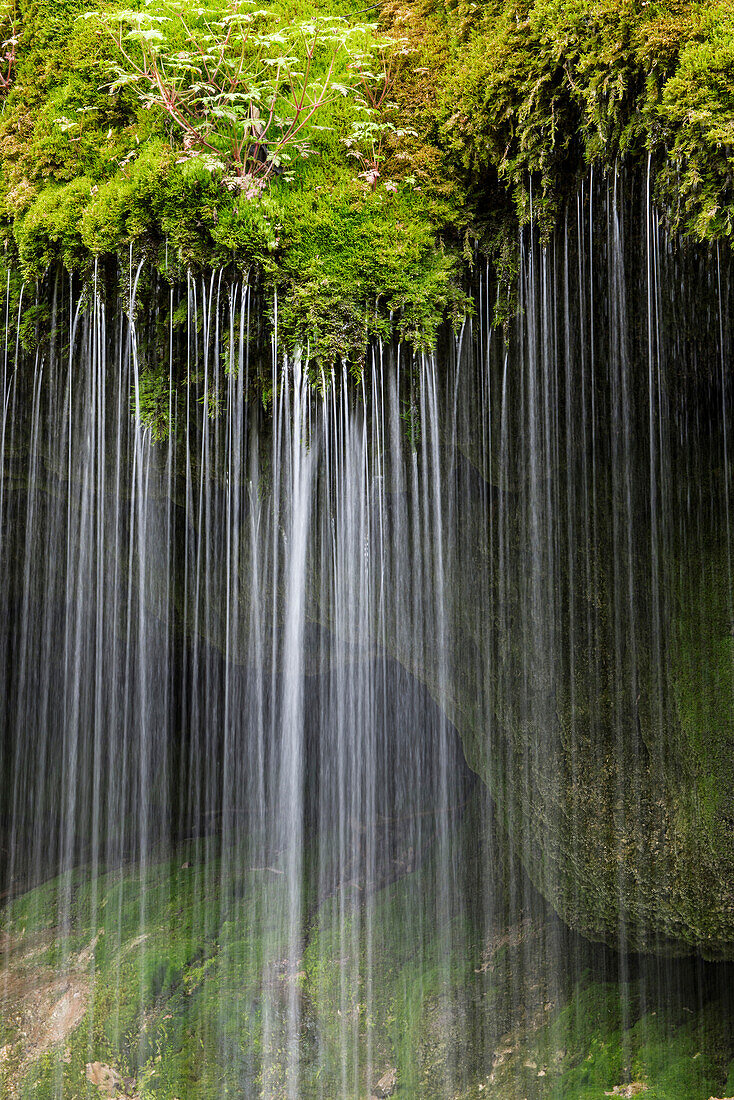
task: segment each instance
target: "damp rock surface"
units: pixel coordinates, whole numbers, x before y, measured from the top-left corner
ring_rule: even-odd
[[[383,1075],[374,1087],[372,1095],[380,1100],[393,1096],[396,1090],[397,1084],[397,1068],[389,1068]]]
[[[254,869],[245,856],[207,879],[200,851],[193,845],[169,861],[110,876],[97,881],[98,921],[92,922],[84,878],[75,878],[70,936],[61,938],[53,921],[63,881],[39,887],[3,911],[6,952],[2,978],[0,1082],[3,1097],[53,1100],[58,1079],[70,1100],[86,1098],[144,1100],[160,1095],[181,1100],[220,1100],[223,1088],[246,1088],[247,1097],[287,1097],[288,1049],[284,1044],[289,1010],[296,996],[302,1021],[299,1033],[299,1098],[314,1100],[326,1093],[348,1100],[364,1100],[365,1095],[427,1100],[545,1100],[557,1096],[598,1100],[643,1083],[645,1100],[699,1100],[732,1094],[721,1086],[734,1083],[734,1055],[726,999],[696,1000],[695,972],[672,960],[670,982],[655,985],[655,967],[625,983],[601,974],[618,963],[575,941],[553,916],[512,921],[498,914],[495,929],[467,929],[462,959],[445,952],[447,930],[436,917],[435,868],[430,863],[372,894],[372,990],[352,977],[353,954],[344,951],[346,931],[355,950],[366,950],[365,932],[338,920],[338,896],[323,899],[314,911],[302,954],[292,967],[268,946],[272,914],[257,907],[269,868]],[[53,1012],[77,988],[84,989],[82,1017]],[[264,1032],[258,1005],[267,997],[271,1036]],[[145,887],[146,932],[139,931],[141,880]],[[624,1058],[631,1058],[637,1072],[630,1085],[624,1085]],[[426,928],[421,952],[416,952],[411,928]],[[59,958],[74,961],[63,981],[56,969]],[[231,921],[232,905],[245,906],[243,922]],[[679,985],[682,1000],[671,1001],[668,990]],[[252,1051],[262,1051],[268,1061],[253,1063]],[[368,1077],[368,1052],[379,1069]],[[238,1038],[223,1058],[222,1042]]]
[[[79,951],[69,953],[62,967],[56,961],[57,930],[53,928],[25,934],[3,934],[0,968],[0,1012],[3,1023],[3,1044],[0,1048],[0,1081],[4,1082],[9,1097],[16,1096],[19,1083],[32,1065],[51,1055],[60,1057],[62,1061],[69,1058],[69,1043],[87,1013],[92,982],[90,975],[94,945],[94,937]]]

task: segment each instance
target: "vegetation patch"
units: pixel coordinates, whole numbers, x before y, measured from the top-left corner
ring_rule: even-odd
[[[299,1015],[299,1097],[363,1097],[385,1080],[396,1098],[457,1096],[463,1100],[602,1100],[607,1096],[643,1096],[652,1100],[700,1100],[731,1094],[734,1069],[728,1000],[696,981],[694,964],[627,961],[628,976],[620,977],[617,957],[576,939],[542,906],[515,913],[502,901],[489,925],[474,907],[478,897],[469,883],[464,911],[450,913],[443,903],[435,851],[419,868],[367,897],[357,887],[325,897],[309,891],[303,949],[296,968],[284,961],[282,939],[287,887],[279,866],[254,864],[245,848],[210,852],[208,841],[183,845],[173,858],[93,876],[81,869],[37,888],[3,909],[2,1001],[0,1005],[0,1085],[4,1096],[50,1100],[55,1096],[125,1095],[142,1100],[213,1100],[224,1095],[286,1095],[289,1071],[288,1017],[295,996]]]
[[[6,52],[0,72],[0,218],[7,259],[33,281],[58,261],[89,279],[96,258],[134,253],[166,272],[206,269],[233,263],[283,304],[281,336],[330,366],[344,356],[358,365],[369,337],[395,332],[422,350],[434,346],[439,322],[467,314],[472,265],[483,252],[509,288],[514,274],[519,227],[532,218],[548,233],[589,168],[608,174],[623,160],[651,164],[651,196],[664,206],[672,228],[710,241],[733,233],[732,195],[734,15],[727,0],[491,0],[486,4],[386,0],[366,9],[342,0],[277,0],[259,7],[247,0],[169,0],[165,3],[6,0],[0,9]]]
[[[364,23],[340,0],[294,4],[284,0],[258,8],[244,0],[139,4],[134,9],[112,1],[99,10],[76,0],[39,5],[19,2],[6,8],[6,25],[18,43],[0,124],[0,203],[8,262],[19,267],[26,281],[39,279],[58,262],[89,281],[96,260],[133,253],[171,277],[230,264],[257,281],[265,294],[287,303],[280,333],[289,346],[308,344],[314,357],[331,365],[339,356],[359,362],[371,335],[396,331],[422,348],[432,347],[439,323],[449,314],[463,315],[468,307],[459,253],[451,237],[449,208],[441,209],[414,184],[407,159],[391,161],[409,136],[390,116],[398,44],[374,23]]]

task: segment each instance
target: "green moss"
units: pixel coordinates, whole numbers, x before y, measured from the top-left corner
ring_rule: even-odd
[[[116,59],[114,45],[97,20],[82,18],[94,5],[76,0],[56,0],[48,5],[19,4],[20,46],[14,81],[0,123],[0,210],[4,211],[7,250],[15,254],[25,279],[36,279],[55,262],[88,276],[94,257],[126,255],[130,246],[163,270],[213,267],[234,261],[240,269],[255,273],[263,287],[278,291],[283,304],[281,333],[289,344],[308,343],[321,361],[344,357],[360,362],[368,336],[389,331],[388,313],[394,313],[395,329],[421,347],[431,347],[443,316],[466,311],[458,251],[449,229],[456,207],[438,205],[424,193],[401,181],[411,166],[395,162],[373,190],[359,180],[359,164],[351,158],[342,140],[359,114],[354,100],[341,98],[327,107],[311,137],[313,157],[292,164],[292,180],[277,179],[266,191],[244,194],[227,184],[224,173],[199,159],[182,156],[181,137],[160,112],[146,110],[131,87],[109,96],[104,74]],[[284,0],[271,6],[274,17],[284,20],[319,15],[348,15],[350,6],[337,0],[292,4]],[[335,78],[346,72],[347,55],[339,57]],[[107,3],[107,11],[125,5]]]
[[[380,174],[373,189],[363,182],[342,141],[356,118],[354,104],[344,99],[325,109],[324,129],[313,133],[313,158],[293,164],[293,181],[276,180],[264,193],[245,196],[225,186],[222,174],[196,161],[181,164],[181,137],[160,112],[145,109],[130,86],[109,96],[103,75],[115,58],[115,46],[96,21],[80,18],[93,6],[80,0],[57,0],[43,5],[27,0],[16,7],[20,41],[15,77],[1,116],[0,192],[7,242],[27,278],[35,278],[54,260],[87,272],[91,257],[125,253],[131,244],[163,269],[165,256],[180,269],[234,262],[280,293],[282,334],[291,343],[308,343],[318,364],[346,356],[358,366],[368,337],[393,330],[420,348],[432,347],[441,319],[463,315],[468,308],[462,287],[477,241],[493,259],[509,291],[516,260],[517,225],[532,214],[547,231],[590,163],[607,170],[622,158],[653,158],[658,198],[667,205],[673,225],[704,239],[731,234],[732,17],[726,2],[606,0],[497,0],[487,5],[437,5],[428,0],[386,6],[381,25],[396,37],[393,86],[381,116],[387,128]],[[284,21],[316,14],[349,15],[350,5],[340,0],[278,1],[272,11]],[[499,297],[499,320],[506,320],[513,306],[511,293]]]
[[[17,224],[16,239],[20,261],[27,278],[40,277],[58,258],[70,269],[78,268],[85,258],[80,231],[80,225],[85,207],[90,198],[92,190],[92,182],[83,176],[67,184],[43,189]]]
[[[677,594],[672,673],[676,707],[683,739],[680,751],[687,762],[693,782],[690,792],[689,812],[696,823],[705,849],[704,858],[719,861],[725,866],[734,864],[734,758],[734,643],[729,583],[730,567],[726,542],[713,538],[701,548],[700,556],[681,563],[681,580]]]
[[[324,898],[305,890],[310,917],[297,975],[284,968],[278,922],[287,905],[285,881],[273,868],[253,867],[245,849],[219,854],[202,841],[182,848],[174,859],[91,878],[83,870],[47,883],[4,909],[1,923],[12,952],[23,954],[22,970],[37,982],[62,964],[90,981],[87,1014],[63,1045],[38,1054],[21,1073],[23,1041],[17,1030],[18,1004],[5,1002],[0,1015],[6,1058],[0,1065],[0,1085],[23,1078],[21,1096],[50,1100],[62,1083],[65,1097],[87,1097],[85,1065],[97,1060],[134,1079],[135,1092],[145,1100],[217,1100],[225,1095],[261,1095],[260,1060],[268,1043],[271,1091],[279,1092],[286,1078],[287,995],[297,989],[301,1012],[299,1097],[309,1100],[324,1096],[361,1097],[390,1066],[397,1067],[399,1100],[439,1100],[450,1092],[464,1100],[599,1100],[629,1079],[646,1083],[652,1100],[703,1100],[726,1093],[724,1085],[733,1055],[728,1003],[702,998],[689,968],[660,975],[656,969],[623,982],[597,976],[604,960],[546,916],[513,920],[500,899],[506,869],[497,867],[498,909],[491,923],[475,915],[474,869],[466,862],[465,911],[446,916],[434,854],[417,870],[365,897],[357,888]],[[61,946],[56,941],[61,913],[69,930]],[[469,813],[463,842],[474,835],[477,824]],[[269,1001],[267,1031],[263,1017],[265,992]]]
[[[445,154],[446,164],[460,176],[472,198],[482,197],[485,210],[476,212],[491,234],[513,207],[522,222],[532,215],[547,231],[590,163],[608,171],[621,158],[653,158],[659,198],[669,207],[674,226],[705,239],[731,235],[732,14],[728,2],[700,4],[695,0],[659,0],[653,4],[629,0],[497,0],[487,5],[455,8],[434,36],[443,36],[446,63],[432,69],[432,90],[424,130]],[[433,47],[420,45],[419,32],[427,26],[425,18],[416,30],[416,48],[429,53]]]
[[[734,138],[734,13],[727,3],[704,6],[694,33],[682,45],[675,70],[663,87],[656,113],[670,161],[661,174],[661,184],[672,205],[675,223],[701,239],[731,238],[734,228],[732,177]]]
[[[276,891],[281,880],[269,870],[248,868],[245,852],[223,864],[216,858],[201,862],[205,852],[196,846],[183,849],[174,861],[99,877],[95,885],[82,870],[49,883],[16,902],[3,916],[3,930],[24,944],[47,931],[51,948],[30,954],[26,965],[35,975],[60,964],[59,950],[74,973],[79,972],[78,953],[88,949],[93,966],[88,1012],[83,1023],[69,1038],[65,1058],[57,1047],[34,1061],[25,1077],[22,1096],[51,1097],[57,1080],[63,1080],[64,1096],[87,1096],[84,1065],[97,1059],[136,1079],[142,1096],[217,1098],[241,1086],[242,1065],[262,1041],[260,985],[275,929],[276,897],[268,913],[260,913],[257,902],[261,877],[272,877]],[[70,932],[60,946],[55,937],[60,913],[65,913]],[[236,1066],[222,1052],[229,1043]]]
[[[389,333],[388,312],[394,312],[396,332],[420,349],[434,346],[439,325],[447,315],[460,316],[469,306],[460,289],[460,272],[456,257],[435,244],[435,228],[423,202],[406,184],[397,187],[395,192],[367,191],[344,175],[338,187],[326,192],[283,190],[279,214],[282,246],[281,276],[285,276],[290,293],[282,298],[281,319],[283,330],[292,343],[309,336],[313,355],[326,365],[366,348],[369,338]]]

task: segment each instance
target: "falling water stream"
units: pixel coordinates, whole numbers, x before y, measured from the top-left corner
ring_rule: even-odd
[[[714,807],[709,756],[733,780],[732,604],[730,366],[731,265],[728,255],[700,253],[669,238],[649,198],[649,180],[589,180],[550,242],[523,231],[513,325],[492,325],[500,290],[488,268],[476,273],[476,312],[429,357],[398,345],[372,346],[360,374],[339,365],[330,373],[277,345],[277,304],[230,270],[190,275],[170,287],[133,256],[84,287],[63,271],[5,298],[0,450],[0,724],[4,998],[24,1004],[14,967],[19,942],[35,945],[50,988],[79,1002],[72,1029],[36,1039],[52,1097],[85,1095],[93,1062],[115,1068],[130,1096],[369,1097],[563,1096],[549,1082],[567,1054],[540,1026],[573,997],[591,973],[623,1038],[608,1088],[634,1079],[632,1026],[646,1011],[695,1012],[730,988],[725,958],[732,947],[730,857],[711,854],[734,821],[731,785]],[[542,1054],[517,1058],[521,1034],[535,1034]]]

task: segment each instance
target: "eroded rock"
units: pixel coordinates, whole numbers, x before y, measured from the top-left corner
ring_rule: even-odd
[[[87,1064],[85,1072],[86,1079],[93,1085],[97,1087],[102,1097],[114,1100],[114,1098],[125,1097],[129,1100],[138,1100],[134,1094],[135,1086],[135,1078],[127,1077],[123,1078],[114,1067],[97,1061]]]
[[[79,955],[70,957],[66,970],[60,973],[43,964],[42,958],[55,939],[55,929],[31,936],[4,937],[5,964],[0,970],[0,1014],[11,1029],[11,1037],[0,1052],[0,1060],[6,1068],[5,1087],[8,1098],[15,1096],[16,1087],[31,1064],[56,1047],[62,1047],[80,1024],[87,1010],[89,998],[89,961],[93,954],[96,937]]]
[[[92,1084],[96,1086],[104,1096],[115,1097],[122,1089],[122,1079],[115,1069],[100,1062],[88,1063],[85,1072],[86,1079]]]

